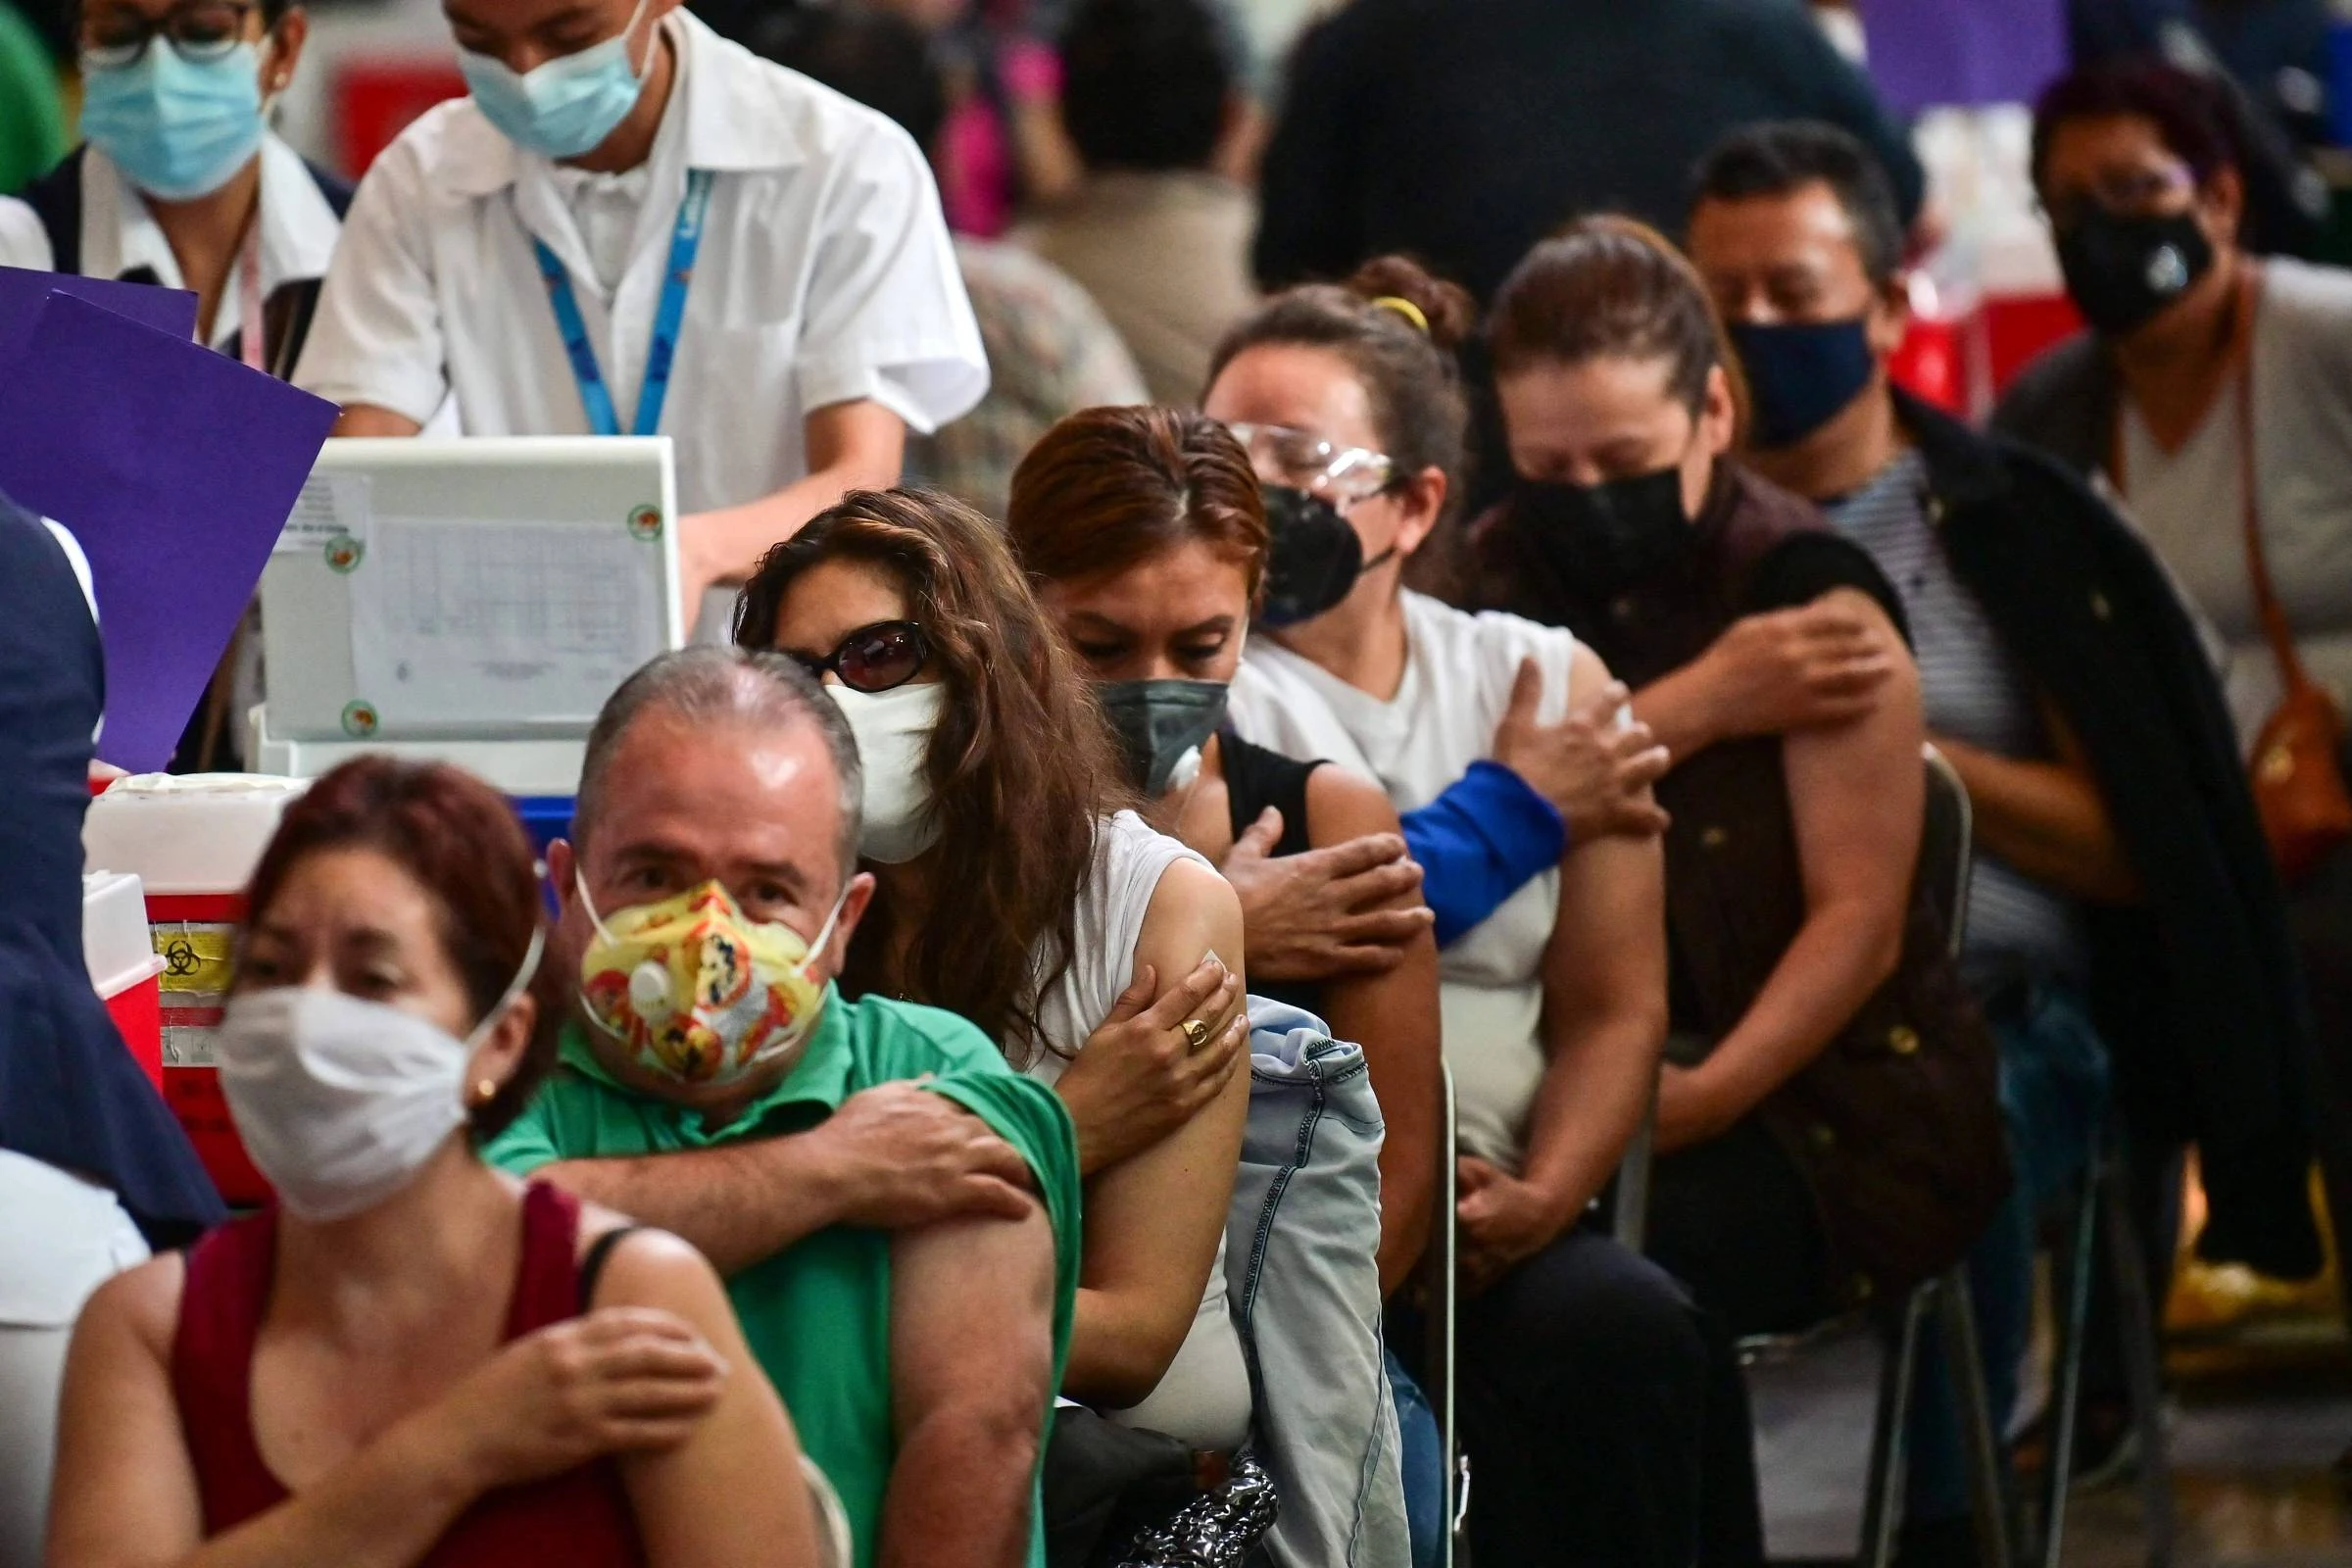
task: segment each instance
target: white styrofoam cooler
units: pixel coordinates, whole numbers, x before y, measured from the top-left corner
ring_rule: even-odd
[[[241,893],[273,833],[286,806],[308,789],[308,781],[252,774],[142,775],[119,779],[91,803],[84,828],[85,869],[136,873],[149,896]]]

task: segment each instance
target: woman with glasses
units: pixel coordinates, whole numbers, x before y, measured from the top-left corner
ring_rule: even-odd
[[[455,767],[367,757],[335,768],[289,808],[256,869],[219,1042],[220,1084],[243,1143],[276,1193],[271,1205],[114,1278],[80,1314],[67,1365],[47,1562],[55,1568],[133,1564],[467,1568],[530,1562],[592,1568],[729,1568],[819,1562],[817,1484],[707,1260],[675,1238],[488,1167],[475,1149],[519,1114],[555,1059],[539,1005],[559,1004],[531,846],[502,796]]]
[[[1687,1565],[1700,1558],[1708,1408],[1737,1367],[1712,1363],[1696,1311],[1669,1276],[1609,1239],[1589,1215],[1649,1105],[1666,1015],[1661,865],[1655,842],[1612,835],[1575,846],[1441,953],[1442,1048],[1455,1079],[1461,1152],[1457,1213],[1463,1260],[1456,1398],[1472,1467],[1470,1540],[1480,1561]],[[1294,759],[1327,758],[1378,779],[1400,810],[1424,808],[1492,753],[1496,726],[1524,700],[1549,717],[1608,687],[1609,671],[1569,634],[1505,615],[1468,615],[1400,586],[1404,566],[1447,515],[1468,420],[1451,354],[1470,324],[1470,301],[1402,260],[1372,262],[1345,286],[1306,286],[1275,297],[1232,331],[1216,356],[1203,412],[1244,431],[1273,505],[1274,563],[1265,630],[1250,644],[1231,690],[1236,730]]]
[[[2352,697],[2352,271],[2250,253],[2246,240],[2246,170],[2227,107],[2208,82],[2166,65],[2145,63],[2087,69],[2053,83],[2036,107],[2032,168],[2072,297],[2090,330],[2049,352],[2021,376],[1996,413],[1995,427],[2111,484],[2169,571],[2227,645],[2226,695],[2281,874],[2320,1046],[2317,1143],[2338,1239],[2352,1220],[2352,849],[2345,844],[2352,817],[2336,782],[2352,774],[2342,716]],[[2305,1087],[2290,1083],[2278,1092],[2299,1102]],[[2283,744],[2291,725],[2306,736],[2303,745]],[[2279,1193],[2281,1211],[2301,1200]]]
[[[291,0],[80,0],[77,17],[83,144],[57,169],[0,205],[0,265],[154,283],[197,294],[199,340],[281,378],[292,375],[352,192],[350,185],[307,163],[268,127],[270,109],[293,78],[307,36],[307,13]]]
[[[292,377],[352,194],[349,184],[306,162],[268,126],[270,106],[293,78],[307,36],[307,13],[291,0],[77,0],[82,147],[15,197],[0,196],[0,265],[187,289],[197,295],[197,340],[270,375]],[[190,722],[174,769],[199,771],[236,766],[238,725],[230,720],[263,699],[258,618],[250,615],[222,661],[225,675]]]
[[[929,492],[855,492],[767,554],[737,605],[736,642],[798,657],[842,707],[858,738],[866,782],[860,855],[879,887],[842,976],[846,990],[904,998],[959,1012],[997,1038],[1012,1065],[1054,1085],[1072,1113],[1085,1186],[1084,1261],[1063,1395],[1202,1450],[1232,1453],[1250,1432],[1250,1378],[1227,1307],[1223,1239],[1248,1102],[1240,906],[1208,862],[1125,808],[1133,798],[1098,704],[995,524],[959,503]]]

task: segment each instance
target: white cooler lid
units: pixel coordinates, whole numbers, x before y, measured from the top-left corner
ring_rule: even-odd
[[[92,983],[101,997],[111,999],[161,972],[166,963],[154,951],[140,877],[112,871],[84,874],[82,939],[86,966]]]
[[[308,789],[308,781],[255,774],[141,775],[120,778],[91,803],[84,826],[85,870],[125,872],[139,876],[148,895],[228,894],[243,891],[287,804]]]

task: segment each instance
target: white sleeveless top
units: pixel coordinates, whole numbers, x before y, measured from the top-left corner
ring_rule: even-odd
[[[1053,1085],[1133,979],[1136,948],[1152,897],[1166,868],[1181,858],[1209,863],[1180,842],[1152,830],[1135,812],[1123,810],[1102,822],[1097,836],[1094,870],[1076,905],[1073,958],[1061,977],[1038,999],[1037,1014],[1047,1048],[1025,1071],[1032,1077]],[[1249,1435],[1251,1402],[1246,1363],[1228,1306],[1223,1236],[1191,1330],[1161,1382],[1144,1401],[1126,1410],[1104,1412],[1123,1424],[1164,1433],[1198,1448],[1227,1451],[1239,1447]]]
[[[1229,711],[1243,737],[1298,760],[1324,759],[1377,777],[1400,813],[1428,806],[1479,760],[1488,759],[1522,659],[1534,658],[1544,678],[1540,719],[1555,722],[1569,709],[1572,662],[1578,645],[1570,633],[1508,614],[1462,612],[1427,596],[1404,592],[1407,662],[1396,697],[1384,703],[1267,638],[1252,639],[1232,687]],[[1527,1119],[1547,1060],[1540,1032],[1543,956],[1556,919],[1560,876],[1555,867],[1531,880],[1483,922],[1441,951],[1443,1044],[1455,1079],[1460,1143],[1464,1151],[1515,1172],[1523,1165]]]

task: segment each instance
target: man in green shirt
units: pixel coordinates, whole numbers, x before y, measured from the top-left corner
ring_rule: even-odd
[[[831,985],[874,884],[855,867],[861,783],[854,743],[837,707],[782,657],[706,647],[658,658],[615,692],[589,740],[571,844],[551,847],[548,869],[563,906],[548,959],[571,1000],[556,1073],[524,1115],[487,1150],[491,1158],[687,1237],[722,1270],[751,1347],[786,1402],[803,1444],[840,1491],[855,1532],[858,1568],[1006,1568],[1043,1562],[1035,1480],[1047,1421],[1066,1351],[1077,1277],[1079,1182],[1072,1128],[1057,1097],[1012,1071],[975,1026],[940,1010],[875,999],[848,1002]],[[733,956],[781,953],[809,982],[815,1024],[754,1037],[716,1072],[687,1073],[585,1015],[582,957],[631,916],[689,895],[739,920]],[[663,1015],[659,950],[629,970],[628,1007]]]

